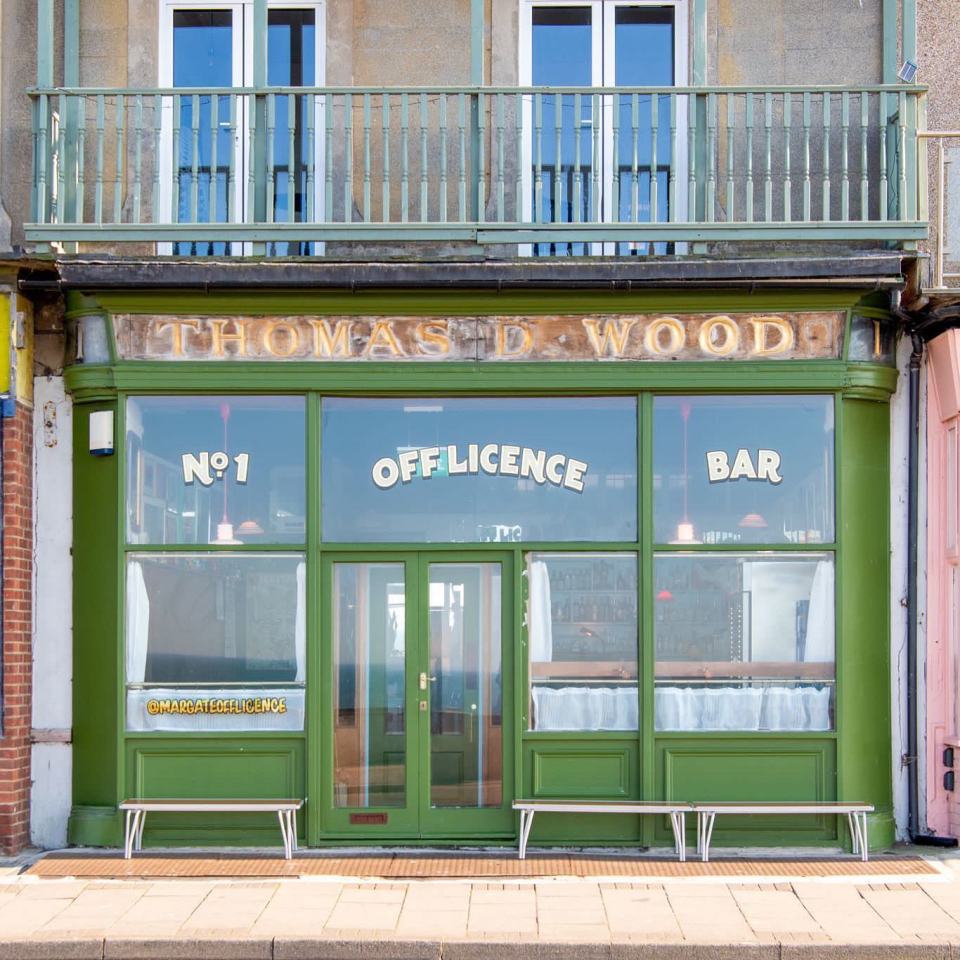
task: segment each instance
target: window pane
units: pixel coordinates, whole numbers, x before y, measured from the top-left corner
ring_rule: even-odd
[[[212,117],[213,101],[209,95],[184,96],[180,102],[179,129],[183,131],[176,159],[179,201],[177,216],[179,221],[224,222],[229,219],[229,161],[233,149],[228,96],[219,97],[216,119]],[[230,87],[233,83],[233,13],[228,10],[198,10],[173,11],[173,87]],[[174,253],[189,255],[222,255],[228,252],[226,244],[219,242],[189,241],[174,244]],[[213,166],[213,140],[212,129],[216,129],[217,165]]]
[[[669,185],[671,154],[670,130],[671,102],[669,97],[659,96],[656,123],[652,115],[652,97],[648,95],[620,97],[618,151],[619,209],[616,216],[619,222],[669,221]],[[674,85],[674,39],[673,8],[618,6],[615,10],[615,82],[618,87],[668,87]],[[617,254],[624,255],[672,252],[665,243],[629,241],[617,244]],[[656,179],[656,192],[651,190],[654,175]],[[652,148],[656,129],[656,151]],[[656,202],[656,217],[651,205]]]
[[[638,726],[638,685],[637,559],[634,554],[541,554],[528,555],[530,681],[531,685],[530,730],[636,730]]]
[[[536,120],[544,134],[531,144],[531,208],[528,212],[536,222],[589,220],[594,204],[592,165],[592,100],[589,95],[580,97],[580,116],[575,118],[576,101],[574,95],[544,95],[539,99],[540,117]],[[593,81],[593,47],[592,12],[590,7],[535,7],[532,12],[532,83],[536,86],[590,86]],[[588,253],[588,245],[560,243],[533,244],[536,255],[581,254]],[[534,121],[532,103],[525,121],[530,127]],[[556,134],[559,110],[559,154]]]
[[[334,714],[334,805],[338,807],[403,807],[405,803],[406,737],[405,716],[405,577],[403,564],[336,563],[333,568],[333,666],[336,683]]]
[[[828,543],[834,540],[834,422],[832,397],[718,396],[709,397],[657,397],[654,405],[654,526],[656,543]]]
[[[323,539],[328,541],[457,542],[506,541],[633,541],[636,537],[636,401],[632,398],[519,398],[467,399],[430,398],[426,399],[325,399],[323,409]]]
[[[305,536],[305,406],[303,397],[138,397],[127,400],[127,542],[157,544],[303,543]]]
[[[501,672],[501,571],[499,562],[434,564],[429,565],[429,667],[430,737],[430,801],[433,808],[468,807],[472,808],[499,807],[503,799],[502,677]]]
[[[126,677],[128,685],[128,728],[134,730],[163,729],[302,729],[305,670],[305,564],[303,555],[171,554],[157,555],[129,555],[126,570]]]
[[[316,106],[312,107],[315,116],[309,116],[312,102],[305,96],[276,95],[274,99],[273,176],[274,181],[273,220],[277,222],[301,222],[306,219],[308,186],[309,150],[313,138],[312,131],[320,119]],[[268,36],[267,81],[269,86],[294,87],[312,87],[315,83],[315,11],[304,9],[273,9],[268,10]],[[280,241],[268,244],[268,256],[313,255],[313,243]],[[312,136],[307,136],[308,126]]]
[[[657,555],[654,566],[656,673],[655,716],[657,730],[828,730],[833,727],[834,641],[834,564],[829,555],[675,555]]]

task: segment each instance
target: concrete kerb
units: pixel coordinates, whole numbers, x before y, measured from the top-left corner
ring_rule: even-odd
[[[171,937],[149,939],[127,938],[107,938],[103,944],[103,960],[273,960],[273,938],[195,938]]]
[[[0,960],[102,960],[104,945],[102,939],[33,939],[14,939],[10,940],[0,939]]]

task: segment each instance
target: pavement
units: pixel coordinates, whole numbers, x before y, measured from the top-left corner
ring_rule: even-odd
[[[199,879],[125,880],[44,879],[22,873],[25,860],[0,866],[0,960],[176,960],[483,960],[495,958],[542,960],[816,960],[820,958],[960,960],[960,856],[915,849],[905,852],[930,858],[938,872],[920,877],[899,876],[780,878],[775,877],[618,879],[553,877],[495,882],[471,879],[394,881],[316,877],[251,880]]]

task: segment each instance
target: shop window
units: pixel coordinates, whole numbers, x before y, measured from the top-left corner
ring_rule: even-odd
[[[127,500],[127,539],[130,544],[281,544],[305,542],[305,400],[301,397],[219,397],[137,397],[128,399],[126,414]]]
[[[783,555],[675,554],[657,555],[654,560],[655,678],[655,726],[657,730],[703,731],[714,730],[825,731],[833,728],[834,652],[834,563],[828,554]]]
[[[332,542],[394,542],[635,541],[637,533],[637,423],[635,398],[525,398],[325,399],[323,403],[322,452],[322,539]]]
[[[137,554],[128,554],[126,570],[126,634],[127,728],[132,731],[163,730],[217,731],[230,730],[300,730],[303,726],[306,639],[305,560],[303,554]]]
[[[527,571],[529,598],[527,627],[528,631],[530,694],[529,729],[540,731],[563,730],[589,731],[638,729],[638,684],[637,557],[633,554],[575,554],[537,553],[528,555]]]
[[[716,545],[762,543],[822,544],[834,541],[834,422],[832,397],[715,396],[711,397],[657,397],[654,405],[654,531],[656,543]]]

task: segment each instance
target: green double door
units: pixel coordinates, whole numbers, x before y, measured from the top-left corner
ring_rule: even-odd
[[[515,818],[512,809],[512,611],[513,579],[510,555],[463,552],[455,554],[422,553],[334,556],[324,564],[326,622],[324,702],[328,711],[324,773],[325,821],[336,835],[427,839],[497,837],[513,834]]]

